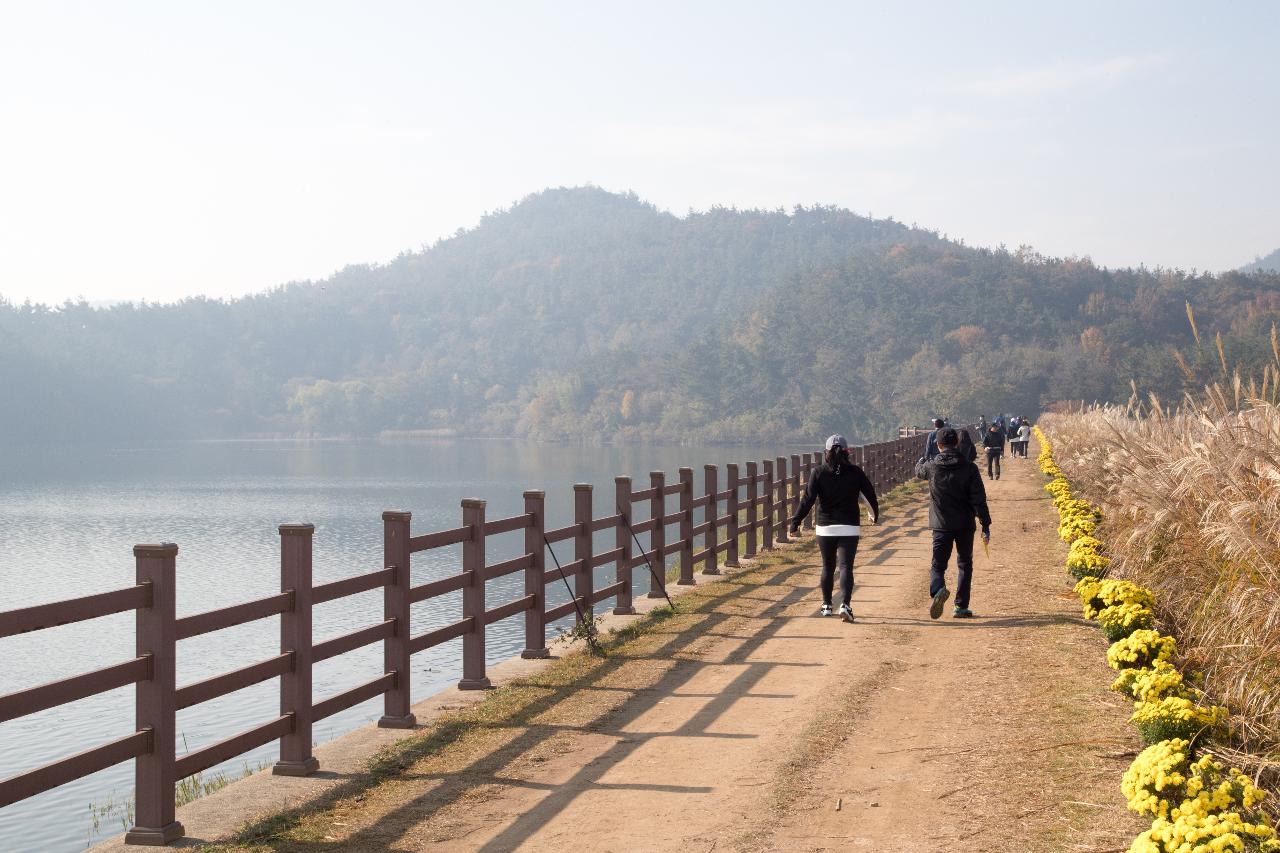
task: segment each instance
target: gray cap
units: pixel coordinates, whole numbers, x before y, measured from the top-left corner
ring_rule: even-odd
[[[825,441],[825,449],[829,451],[837,446],[847,449],[848,448],[848,444],[845,438],[839,434],[833,434]]]

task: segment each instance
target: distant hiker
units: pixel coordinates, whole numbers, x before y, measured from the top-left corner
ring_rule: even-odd
[[[940,429],[944,428],[945,422],[940,418],[935,418],[932,423],[934,428],[928,435],[925,454],[927,459],[933,459],[938,453],[938,449],[936,441],[937,434]]]
[[[981,522],[983,541],[989,541],[991,520],[980,470],[975,464],[963,458],[957,451],[958,437],[955,430],[947,429],[939,433],[940,454],[934,460],[920,460],[915,469],[916,477],[929,481],[930,502],[929,519],[933,540],[930,587],[930,618],[938,619],[950,594],[946,586],[945,578],[953,547],[955,548],[958,579],[953,616],[957,618],[972,618],[974,614],[969,608],[972,577],[972,555],[975,532],[975,518]]]
[[[983,444],[986,449],[987,469],[987,475],[989,479],[1000,479],[1000,467],[1005,445],[1005,431],[999,424],[993,423],[983,440]]]
[[[987,427],[987,421],[984,415],[980,415],[978,422],[979,435],[985,434]]]
[[[821,579],[822,604],[820,615],[831,616],[835,567],[839,565],[842,600],[839,613],[844,622],[854,622],[854,617],[850,606],[853,584],[852,571],[860,536],[860,514],[859,495],[864,496],[871,510],[873,523],[878,519],[879,509],[874,486],[861,468],[850,461],[847,442],[843,436],[837,434],[829,437],[825,444],[825,461],[812,475],[803,493],[799,508],[791,520],[790,528],[793,535],[798,534],[799,526],[817,501],[815,532],[823,563]]]
[[[976,462],[977,454],[976,448],[968,429],[963,427],[958,430],[959,442],[957,447],[957,451],[961,457],[970,462]]]
[[[1017,434],[1017,440],[1018,454],[1023,458],[1028,458],[1028,447],[1031,435],[1031,428],[1026,418],[1021,419]]]

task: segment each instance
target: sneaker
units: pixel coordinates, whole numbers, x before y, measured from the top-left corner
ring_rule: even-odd
[[[970,609],[966,608],[956,607],[953,611],[953,618],[968,619],[974,618],[974,614]]]
[[[823,604],[820,610],[819,615],[823,617],[827,617],[832,615],[832,609],[830,604]]]
[[[848,604],[842,604],[839,609],[839,613],[842,620],[847,623],[852,623],[855,621],[854,616],[850,607]]]
[[[949,590],[943,586],[933,597],[930,609],[930,618],[935,620],[941,617],[944,606],[950,595]]]

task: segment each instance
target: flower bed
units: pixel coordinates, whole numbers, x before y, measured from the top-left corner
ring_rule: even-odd
[[[1120,673],[1111,688],[1134,699],[1132,722],[1148,745],[1125,774],[1121,787],[1131,811],[1152,817],[1152,826],[1135,839],[1128,853],[1280,853],[1280,840],[1260,805],[1266,794],[1238,769],[1225,767],[1206,746],[1228,718],[1227,709],[1208,703],[1202,691],[1189,683],[1175,665],[1176,640],[1156,630],[1153,592],[1130,581],[1106,578],[1111,566],[1103,540],[1096,536],[1103,517],[1101,509],[1073,494],[1071,485],[1055,461],[1048,439],[1038,426],[1034,431],[1041,448],[1038,459],[1042,471],[1051,479],[1046,487],[1060,516],[1059,537],[1070,545],[1065,568],[1077,581],[1075,586],[1085,618],[1096,621],[1112,644],[1107,654],[1108,664]]]

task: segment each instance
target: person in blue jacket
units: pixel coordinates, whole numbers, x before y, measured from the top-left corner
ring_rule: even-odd
[[[926,451],[925,455],[926,459],[931,459],[938,455],[939,451],[937,444],[937,437],[939,430],[943,429],[945,425],[944,419],[936,418],[932,421],[934,428],[928,435],[926,443]]]

